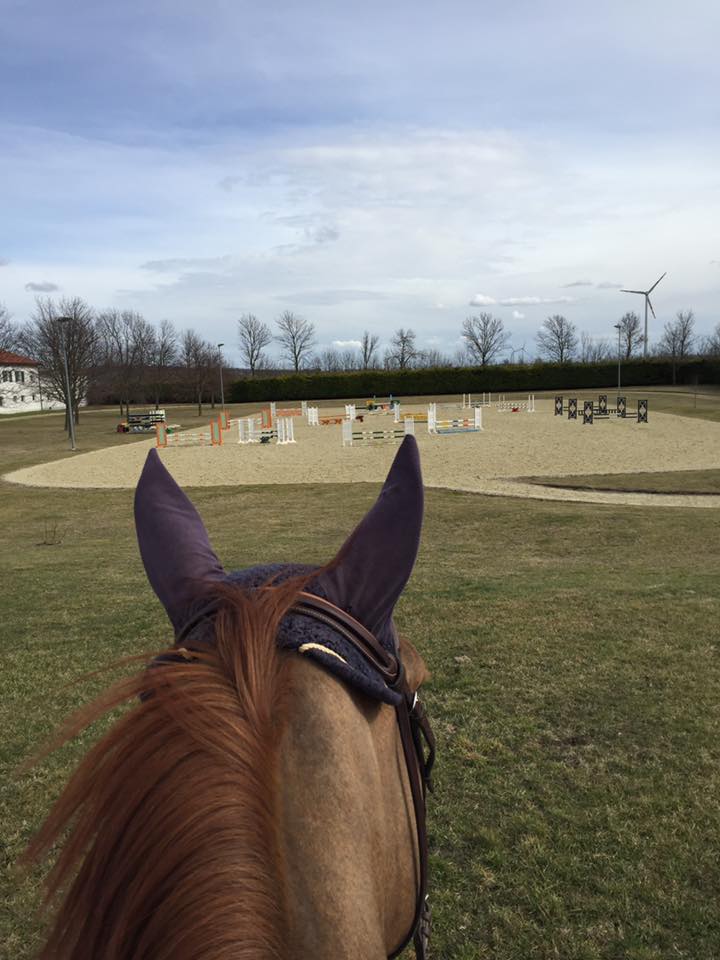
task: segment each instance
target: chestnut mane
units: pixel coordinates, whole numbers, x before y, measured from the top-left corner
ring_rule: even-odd
[[[277,749],[286,714],[287,671],[274,643],[278,625],[306,580],[297,578],[249,593],[228,584],[214,586],[211,597],[218,601],[214,645],[179,662],[160,661],[121,681],[71,719],[61,733],[64,742],[117,706],[131,700],[132,705],[84,758],[23,857],[27,861],[40,859],[56,842],[65,841],[47,880],[47,900],[62,898],[41,957],[81,960],[91,957],[106,960],[234,960],[283,957],[283,869],[279,856],[276,769]]]

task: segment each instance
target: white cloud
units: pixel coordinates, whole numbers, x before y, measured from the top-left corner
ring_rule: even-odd
[[[589,286],[593,286],[592,281],[586,280],[579,280],[564,284],[563,283],[563,288],[568,288]]]
[[[512,314],[512,318],[515,320],[524,320],[526,315],[523,313],[517,310],[513,310]]]
[[[498,301],[492,297],[477,293],[469,302],[469,306],[486,306],[495,305]]]
[[[620,289],[624,286],[622,283],[609,281],[603,281],[596,284],[596,289]]]
[[[56,284],[49,282],[27,282],[24,289],[28,292],[47,293],[55,292],[60,289]]]
[[[567,304],[576,302],[576,298],[570,297],[560,297],[550,298],[534,296],[527,296],[523,297],[514,297],[504,298],[497,301],[500,305],[506,306],[521,305],[537,305],[560,304]]]
[[[350,339],[352,340],[332,340],[332,346],[338,349],[361,349],[362,345],[361,340]]]

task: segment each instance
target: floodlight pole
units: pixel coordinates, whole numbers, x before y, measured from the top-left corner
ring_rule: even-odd
[[[221,408],[224,412],[225,407],[224,398],[223,371],[223,362],[222,353],[220,353],[220,359],[219,366],[220,378],[221,400]],[[224,343],[218,343],[217,347],[219,351],[224,345]]]
[[[618,387],[617,385],[618,395],[619,395],[621,388],[621,335],[622,325],[618,323],[614,325],[618,332]]]
[[[66,392],[66,412],[68,417],[68,421],[70,442],[70,448],[73,452],[76,448],[74,422],[74,414],[71,395],[69,372],[66,346],[64,332],[64,325],[72,320],[70,317],[57,317],[60,329],[61,345],[64,365]]]

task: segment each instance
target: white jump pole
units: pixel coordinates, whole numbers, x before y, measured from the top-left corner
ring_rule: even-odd
[[[302,416],[303,416],[307,417],[308,411],[308,405],[307,401],[303,400],[302,402],[301,400],[301,410]]]
[[[292,444],[296,443],[294,436],[294,423],[293,418],[278,418],[277,423],[277,444]]]
[[[352,446],[353,442],[353,422],[348,419],[343,421],[341,426],[342,430],[342,443],[343,447],[348,446]]]

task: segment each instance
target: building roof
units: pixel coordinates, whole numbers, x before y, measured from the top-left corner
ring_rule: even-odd
[[[27,366],[38,367],[39,363],[33,359],[8,351],[0,350],[0,366]]]

